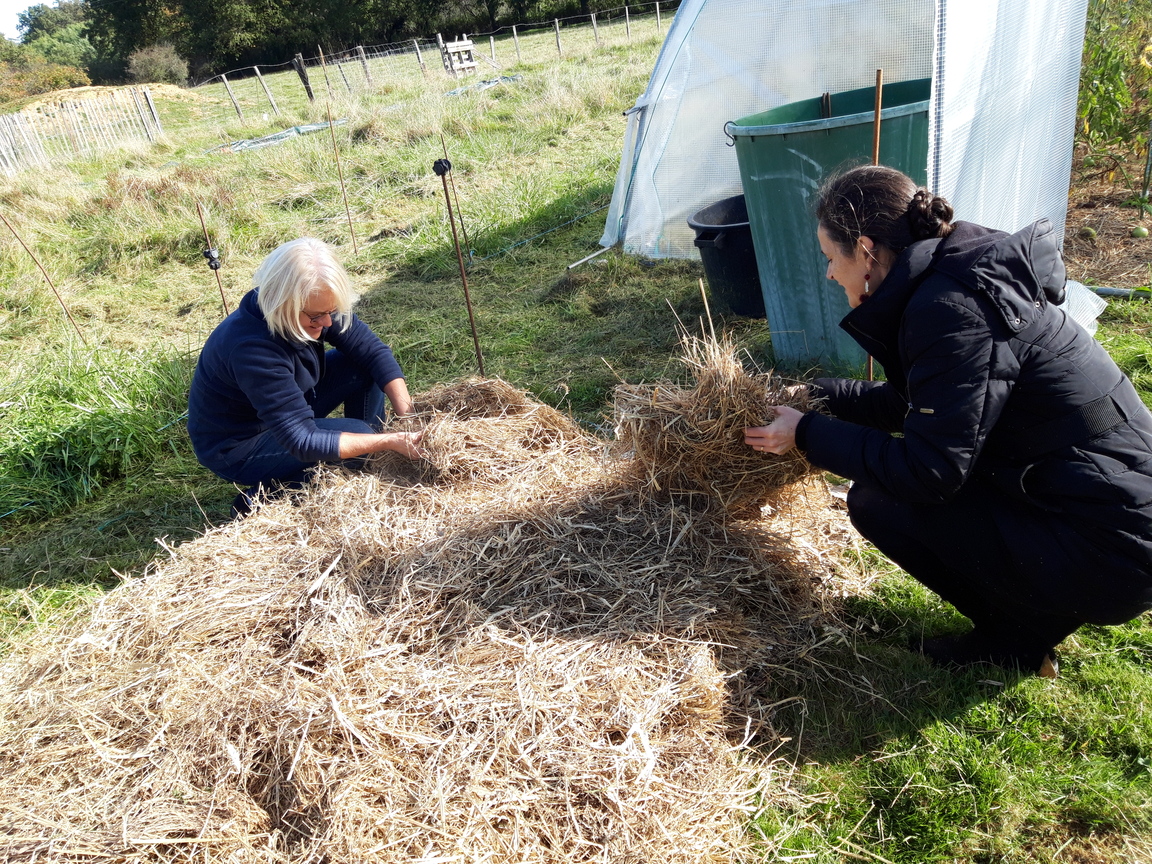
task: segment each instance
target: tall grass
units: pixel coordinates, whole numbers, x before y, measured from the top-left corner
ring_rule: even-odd
[[[0,476],[0,517],[36,520],[73,506],[98,494],[107,483],[125,476],[165,448],[186,447],[179,425],[185,410],[193,358],[161,352],[149,357],[132,356],[121,351],[62,347],[40,351],[8,373],[4,404],[0,405],[0,461],[5,467]]]

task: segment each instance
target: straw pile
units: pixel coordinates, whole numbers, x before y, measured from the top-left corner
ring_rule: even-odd
[[[786,405],[806,411],[809,407],[804,391],[793,393],[786,381],[771,374],[747,372],[730,338],[710,339],[684,335],[682,359],[695,382],[690,387],[666,383],[643,385],[619,385],[614,394],[616,433],[623,451],[630,454],[640,467],[650,492],[662,496],[703,496],[738,517],[754,517],[761,508],[778,498],[778,493],[814,470],[796,450],[780,456],[757,452],[744,444],[743,428],[769,424],[774,416],[771,406]]]
[[[156,571],[122,586],[67,625],[48,628],[0,667],[0,850],[5,861],[390,862],[713,862],[751,859],[748,814],[784,794],[768,766],[743,759],[740,746],[750,734],[772,743],[771,707],[760,705],[751,670],[796,671],[826,613],[811,591],[812,578],[828,573],[761,521],[742,523],[644,494],[575,424],[502,383],[464,382],[423,399],[435,464],[432,478],[330,471],[294,500],[279,501],[179,548]],[[500,466],[507,453],[536,455],[515,471]]]

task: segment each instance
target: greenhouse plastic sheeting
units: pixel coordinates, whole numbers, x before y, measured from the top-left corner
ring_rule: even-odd
[[[673,21],[647,87],[628,114],[623,151],[602,245],[621,243],[627,252],[654,257],[697,257],[687,218],[702,207],[741,191],[737,161],[723,130],[725,122],[818,95],[873,85],[878,68],[888,81],[934,77],[929,114],[929,184],[954,201],[959,217],[1011,230],[1042,215],[1063,226],[1074,128],[1077,81],[1087,0],[789,0],[684,0]]]
[[[929,182],[953,204],[958,218],[1013,232],[1041,217],[1047,217],[1062,236],[1066,215],[1087,0],[966,0],[942,4],[938,14],[934,105],[930,113]]]

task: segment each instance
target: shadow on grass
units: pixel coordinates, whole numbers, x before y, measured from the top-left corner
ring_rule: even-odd
[[[995,699],[1032,675],[987,664],[960,669],[939,668],[908,646],[924,636],[964,632],[970,628],[967,619],[903,574],[891,574],[873,596],[848,599],[842,619],[844,629],[811,655],[812,666],[805,676],[775,681],[765,687],[763,695],[772,701],[790,699],[780,710],[776,723],[795,739],[795,750],[800,760],[827,763],[853,759],[880,750],[890,740],[910,738],[932,724],[956,722],[982,703]]]
[[[228,519],[234,488],[204,471],[202,476],[186,463],[172,464],[174,460],[154,466],[154,474],[137,473],[104,487],[99,496],[68,511],[42,520],[6,524],[0,556],[0,592],[81,585],[115,586],[120,580],[120,575],[137,574],[164,549],[160,541],[171,546],[197,536]]]
[[[457,218],[458,241],[467,269],[473,270],[499,258],[516,248],[542,242],[548,235],[572,226],[594,225],[598,236],[602,232],[606,210],[613,188],[609,179],[577,189],[548,201],[517,220],[487,230],[469,225],[466,205],[461,215],[454,200],[453,211]],[[459,265],[454,245],[449,242],[435,248],[415,251],[401,258],[399,266],[410,278],[436,280],[457,273]],[[447,212],[441,192],[441,207],[446,220]],[[458,227],[463,221],[463,231]]]

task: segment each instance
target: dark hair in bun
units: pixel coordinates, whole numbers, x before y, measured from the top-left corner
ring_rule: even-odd
[[[953,209],[947,201],[916,185],[910,178],[895,169],[870,165],[858,167],[830,177],[819,190],[816,207],[816,215],[820,225],[845,254],[853,255],[860,236],[870,237],[877,246],[886,248],[897,255],[917,240],[945,237],[950,232]]]

